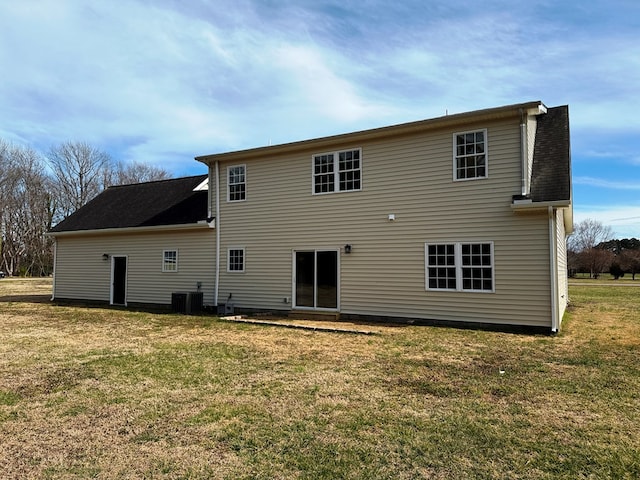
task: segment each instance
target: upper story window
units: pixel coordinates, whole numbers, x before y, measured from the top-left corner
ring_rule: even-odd
[[[494,292],[493,243],[486,243],[460,243],[438,244],[426,244],[425,248],[426,260],[426,290],[433,290]]]
[[[313,156],[313,194],[319,194],[337,192],[361,190],[361,173],[362,169],[361,158],[361,149],[349,150],[325,153]]]
[[[178,272],[178,254],[177,250],[163,250],[163,257],[162,272]]]
[[[228,174],[228,202],[244,201],[246,198],[246,166],[244,165],[229,166],[227,170]]]
[[[459,133],[454,134],[454,180],[465,180],[483,178],[488,177],[487,138],[487,132],[484,128],[483,130]]]

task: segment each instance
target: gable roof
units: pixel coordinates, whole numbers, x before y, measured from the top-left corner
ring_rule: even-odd
[[[537,117],[537,130],[535,140],[530,191],[530,197],[533,202],[570,201],[571,195],[570,148],[569,123],[568,106],[561,106],[548,109],[546,114],[542,114]]]
[[[207,179],[207,174],[174,179],[110,187],[51,229],[51,233],[122,228],[193,224],[207,218],[207,200],[208,192],[204,190],[194,191],[197,186]]]

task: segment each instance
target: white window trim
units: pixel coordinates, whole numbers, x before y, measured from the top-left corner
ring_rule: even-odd
[[[338,150],[312,154],[311,159],[311,187],[312,195],[326,195],[362,191],[363,183],[363,162],[362,147],[356,148],[349,148]],[[339,153],[349,152],[352,151],[359,151],[359,160],[360,166],[358,170],[360,171],[360,188],[347,190],[339,190],[340,183],[339,158]],[[315,180],[316,176],[315,171],[315,157],[323,155],[333,155],[334,167],[334,191],[328,192],[315,192]]]
[[[245,247],[232,246],[227,249],[227,272],[232,274],[241,273],[245,273],[246,269],[246,252]],[[242,266],[242,270],[231,270],[231,251],[242,251],[242,260],[243,258]]]
[[[495,273],[494,241],[460,241],[456,242],[450,241],[437,241],[435,242],[427,242],[424,247],[425,257],[425,291],[452,292],[477,293],[489,294],[490,293],[495,293],[496,284]],[[462,244],[463,245],[490,244],[491,268],[491,273],[492,287],[490,290],[480,289],[464,289],[463,286]],[[456,289],[444,288],[429,288],[429,276],[428,249],[429,245],[454,245],[456,277]]]
[[[487,179],[489,176],[489,152],[487,129],[478,129],[461,132],[454,132],[452,139],[452,147],[453,158],[452,162],[453,180],[455,182],[461,182]],[[456,137],[459,135],[463,135],[471,133],[476,133],[479,132],[484,132],[484,144],[485,166],[485,175],[481,177],[461,178],[457,178],[457,141]]]
[[[247,173],[247,169],[246,164],[237,164],[235,165],[231,165],[227,167],[227,183],[226,181],[227,187],[227,203],[233,203],[246,202],[248,193]],[[233,200],[230,198],[231,196],[229,173],[232,168],[236,168],[238,167],[242,167],[244,171],[244,181],[245,191],[244,198],[239,200]]]
[[[178,267],[179,263],[178,260],[179,256],[178,249],[165,249],[164,251],[163,249],[162,260],[162,272],[165,273],[177,273],[178,271]],[[166,254],[171,252],[175,252],[175,270],[167,269],[166,257]]]

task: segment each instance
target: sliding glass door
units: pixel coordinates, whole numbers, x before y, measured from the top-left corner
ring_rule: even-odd
[[[311,251],[295,251],[295,307],[323,309],[338,309],[338,250],[313,250]]]

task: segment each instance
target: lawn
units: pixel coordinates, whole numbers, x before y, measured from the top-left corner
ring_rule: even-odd
[[[640,288],[590,285],[571,286],[572,305],[560,334],[553,336],[410,326],[366,326],[379,332],[375,335],[333,333],[231,323],[214,318],[52,305],[47,299],[50,281],[0,279],[0,478],[61,478],[364,479],[465,478],[508,479],[567,479],[640,478]]]

